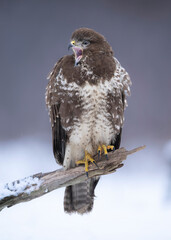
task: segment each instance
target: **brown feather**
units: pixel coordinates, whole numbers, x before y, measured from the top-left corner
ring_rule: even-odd
[[[60,165],[70,161],[67,167],[75,167],[75,161],[81,159],[73,159],[73,155],[69,153],[75,150],[71,149],[68,153],[67,148],[71,143],[75,145],[73,134],[79,135],[82,134],[81,121],[85,120],[84,123],[89,124],[83,143],[85,149],[86,140],[91,147],[96,151],[96,141],[99,145],[101,140],[96,139],[98,132],[93,132],[96,127],[97,121],[101,121],[99,117],[101,116],[105,118],[105,123],[100,123],[100,126],[106,124],[104,131],[110,130],[107,139],[111,136],[109,143],[112,143],[116,149],[120,147],[124,111],[126,104],[125,94],[129,95],[130,92],[129,87],[131,83],[129,76],[125,70],[121,67],[119,62],[113,56],[113,52],[111,47],[103,36],[91,29],[86,28],[82,28],[77,30],[71,35],[71,40],[80,41],[87,40],[91,43],[87,47],[83,49],[83,54],[81,59],[77,66],[75,66],[75,58],[74,54],[63,57],[57,62],[49,76],[49,82],[46,91],[46,104],[48,108],[52,128],[53,150],[56,160]],[[99,179],[93,178],[77,185],[67,187],[65,192],[64,203],[64,208],[67,213],[77,212],[81,214],[92,210],[94,198],[94,191]],[[97,88],[93,93],[89,89],[89,84],[93,89],[100,84],[104,89]],[[81,156],[81,151],[86,150],[81,148],[80,142],[75,144],[78,145],[78,155]],[[74,128],[80,129],[79,132],[72,133]],[[85,91],[81,92],[88,84],[88,88]],[[111,83],[115,77],[115,79],[112,86]],[[96,110],[96,104],[100,106]],[[93,97],[97,95],[97,100]],[[91,133],[90,139],[87,137]],[[90,105],[90,109],[86,107]]]

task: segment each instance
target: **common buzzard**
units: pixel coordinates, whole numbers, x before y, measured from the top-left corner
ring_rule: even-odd
[[[128,74],[113,55],[113,51],[109,44],[103,36],[93,30],[86,28],[80,28],[72,34],[69,48],[72,48],[73,54],[62,57],[55,65],[49,76],[49,82],[46,91],[46,104],[48,108],[50,117],[52,130],[53,148],[54,155],[57,163],[62,165],[67,169],[72,168],[81,163],[85,163],[85,170],[88,176],[88,162],[94,162],[93,157],[98,151],[99,155],[103,152],[107,155],[108,150],[118,149],[120,145],[122,128],[124,119],[124,110],[127,105],[126,96],[130,94],[130,88],[131,82]],[[69,213],[76,212],[82,214],[92,210],[94,198],[94,190],[100,178],[88,178],[85,182],[66,187],[64,201],[64,210]]]

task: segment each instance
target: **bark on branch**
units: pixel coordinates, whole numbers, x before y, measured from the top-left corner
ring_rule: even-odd
[[[72,169],[67,170],[61,169],[51,172],[45,173],[39,173],[21,180],[18,180],[11,183],[6,184],[0,191],[0,211],[6,207],[10,207],[16,204],[23,202],[29,201],[35,198],[42,196],[47,193],[59,188],[64,187],[85,181],[87,177],[85,173],[85,169],[84,166],[79,166]],[[116,171],[119,168],[123,166],[123,162],[127,157],[127,156],[145,148],[144,146],[128,151],[124,148],[120,148],[114,152],[110,152],[108,155],[108,159],[107,161],[104,155],[98,163],[98,168],[94,165],[90,165],[88,175],[89,178],[97,176],[109,174]],[[97,160],[98,156],[96,155],[93,159]]]

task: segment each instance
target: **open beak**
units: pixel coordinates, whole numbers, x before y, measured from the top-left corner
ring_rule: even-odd
[[[72,49],[75,55],[75,66],[77,66],[81,59],[83,55],[83,49],[79,46],[76,45],[75,41],[70,41],[72,42],[68,45],[68,49],[69,51],[72,47]]]

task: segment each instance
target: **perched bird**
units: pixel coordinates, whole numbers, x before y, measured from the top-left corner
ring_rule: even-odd
[[[85,170],[88,174],[88,162],[94,162],[93,156],[98,152],[100,154],[103,152],[107,155],[108,150],[118,149],[120,145],[122,129],[124,118],[124,110],[127,105],[126,96],[130,94],[130,88],[131,82],[128,74],[116,58],[114,58],[112,49],[109,44],[103,36],[92,29],[84,28],[79,28],[72,34],[69,49],[73,49],[73,54],[62,57],[55,65],[49,76],[49,82],[46,91],[46,104],[48,108],[52,128],[53,150],[57,163],[63,165],[65,169],[73,168],[78,164],[85,164]],[[88,178],[85,182],[66,187],[64,201],[64,210],[69,213],[76,212],[82,214],[92,210],[94,198],[94,190],[100,178]]]

